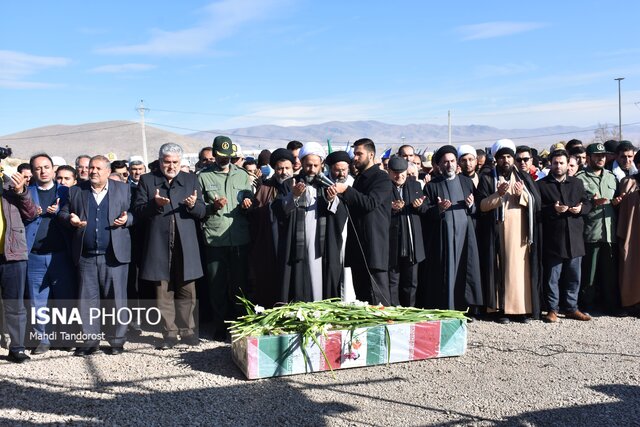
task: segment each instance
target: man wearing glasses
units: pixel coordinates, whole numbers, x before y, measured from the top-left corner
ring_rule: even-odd
[[[530,175],[534,181],[538,180],[546,176],[546,174],[533,165],[533,156],[530,147],[526,146],[519,146],[516,148],[515,159],[515,166],[521,171]]]

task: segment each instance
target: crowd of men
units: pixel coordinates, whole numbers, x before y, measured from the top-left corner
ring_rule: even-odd
[[[217,136],[210,147],[202,148],[195,172],[184,162],[182,147],[171,142],[161,146],[157,160],[146,166],[139,157],[113,162],[101,155],[77,157],[74,167],[58,164],[46,153],[36,154],[13,175],[4,175],[0,221],[0,284],[2,288],[2,327],[9,337],[9,361],[28,361],[27,345],[35,356],[56,348],[86,357],[99,349],[101,331],[109,344],[108,354],[122,354],[128,333],[139,333],[142,325],[129,319],[109,325],[86,322],[92,309],[133,307],[149,294],[161,315],[163,337],[158,349],[169,349],[181,342],[192,347],[199,344],[196,301],[203,296],[212,321],[212,337],[226,339],[225,322],[241,314],[236,296],[243,295],[264,308],[287,302],[339,298],[379,304],[467,310],[470,319],[491,319],[501,323],[539,319],[554,324],[563,318],[587,321],[594,315],[639,315],[640,282],[633,266],[640,258],[640,155],[629,141],[583,144],[577,140],[553,145],[545,155],[507,139],[497,140],[487,152],[466,145],[441,147],[429,158],[419,155],[410,144],[401,146],[396,154],[377,158],[375,142],[363,137],[347,151],[326,152],[320,143],[291,141],[286,148],[262,151],[257,159],[243,156],[228,136]],[[70,306],[79,309],[83,339],[50,340],[51,325],[39,321],[42,307]]]

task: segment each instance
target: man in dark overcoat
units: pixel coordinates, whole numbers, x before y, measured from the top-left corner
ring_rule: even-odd
[[[376,151],[374,142],[366,137],[355,142],[353,146],[354,150],[353,166],[359,171],[352,187],[342,183],[338,183],[326,190],[330,196],[335,189],[346,204],[350,215],[350,220],[347,240],[345,265],[352,268],[355,292],[357,299],[375,304],[391,305],[388,270],[389,266],[389,233],[391,214],[392,188],[388,174],[379,168],[374,161]]]
[[[158,349],[168,349],[178,343],[178,334],[187,345],[197,345],[199,341],[195,328],[194,312],[196,303],[195,280],[203,276],[197,233],[199,222],[205,215],[205,206],[203,201],[201,188],[196,175],[180,171],[180,164],[182,157],[182,147],[173,143],[167,143],[161,146],[159,153],[159,170],[141,177],[133,207],[134,214],[142,221],[147,221],[142,246],[143,250],[139,275],[141,279],[153,282],[155,286],[157,303],[162,315],[163,327],[163,340]]]

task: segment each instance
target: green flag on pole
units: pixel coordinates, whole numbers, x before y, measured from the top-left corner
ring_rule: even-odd
[[[333,152],[331,144],[331,138],[327,138],[327,148],[328,154],[332,153]]]

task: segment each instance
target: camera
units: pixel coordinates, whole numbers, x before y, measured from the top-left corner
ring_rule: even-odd
[[[6,146],[4,147],[0,147],[0,160],[5,159],[8,157],[10,157],[12,154],[12,150],[10,147]]]

